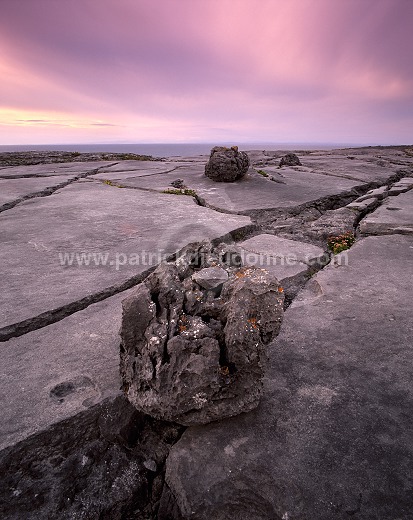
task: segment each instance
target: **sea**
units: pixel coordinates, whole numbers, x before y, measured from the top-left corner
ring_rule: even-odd
[[[62,151],[88,153],[95,152],[130,153],[149,155],[156,157],[188,156],[209,154],[210,150],[215,146],[232,146],[237,145],[240,150],[324,150],[356,146],[363,146],[346,143],[337,144],[325,143],[259,143],[255,142],[243,143],[230,142],[232,143],[154,143],[146,144],[142,143],[122,144],[116,144],[110,143],[102,144],[54,144],[32,145],[0,145],[0,152],[45,151]]]

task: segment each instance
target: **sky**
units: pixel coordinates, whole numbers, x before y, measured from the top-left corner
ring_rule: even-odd
[[[412,144],[413,138],[413,0],[0,0],[0,144],[117,143],[266,142],[380,144]]]

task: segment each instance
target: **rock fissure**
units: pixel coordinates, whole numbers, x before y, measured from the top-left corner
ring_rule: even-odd
[[[81,299],[70,303],[61,307],[45,312],[41,314],[14,324],[9,325],[0,329],[0,342],[5,342],[12,338],[15,338],[47,326],[62,320],[67,317],[75,313],[85,309],[91,305],[106,299],[116,294],[123,292],[140,283],[154,268],[153,267],[129,279],[120,285],[110,287]]]
[[[0,206],[0,213],[13,208],[24,201],[29,200],[35,198],[46,197],[54,194],[58,190],[62,189],[76,182],[81,179],[84,179],[97,174],[100,172],[101,167],[85,172],[84,172],[56,185],[44,188],[43,190],[27,194],[19,198],[12,201],[6,203]],[[2,179],[19,178],[33,178],[31,177],[39,178],[43,178],[44,176],[31,176],[9,177],[3,176]],[[114,163],[107,166],[112,166],[118,163]]]
[[[79,300],[74,301],[55,309],[50,310],[22,321],[0,328],[0,342],[5,342],[12,338],[18,337],[62,320],[67,317],[75,313],[85,309],[91,305],[123,292],[141,283],[157,266],[156,265],[147,269],[143,272],[126,280],[122,283],[118,285],[108,287],[101,291],[89,295]],[[244,226],[225,235],[212,240],[213,244],[230,241],[236,239],[241,240],[255,231],[255,226]],[[171,261],[179,257],[188,246],[184,246],[181,250],[170,255],[166,260]]]

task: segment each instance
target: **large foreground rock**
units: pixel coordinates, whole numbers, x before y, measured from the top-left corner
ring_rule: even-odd
[[[283,295],[277,279],[266,270],[254,268],[228,269],[230,273],[217,265],[204,267],[185,279],[180,279],[177,264],[163,264],[123,302],[121,361],[121,375],[125,394],[137,409],[157,418],[167,419],[186,425],[202,424],[250,410],[257,406],[261,395],[264,369],[267,361],[266,346],[279,331],[283,310]]]
[[[260,406],[252,412],[200,428],[189,428],[173,449],[167,463],[166,480],[183,518],[227,520],[236,518],[240,520],[342,520],[355,517],[363,520],[392,519],[412,520],[413,506],[412,484],[413,462],[413,392],[411,382],[413,377],[412,320],[410,316],[413,242],[413,237],[396,235],[383,237],[368,237],[355,244],[348,252],[348,261],[331,264],[313,278],[309,286],[286,312],[283,327],[277,339],[270,347],[270,368]],[[164,492],[164,513],[168,508],[168,492]]]
[[[250,165],[248,155],[244,152],[239,152],[237,147],[235,146],[231,148],[221,147],[214,147],[211,151],[209,160],[205,167],[205,175],[216,182],[233,182],[243,177],[247,172]]]

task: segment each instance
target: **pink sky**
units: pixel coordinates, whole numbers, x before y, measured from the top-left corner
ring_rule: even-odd
[[[117,142],[294,142],[408,144],[413,142],[413,0],[0,0],[0,144],[102,143]]]

